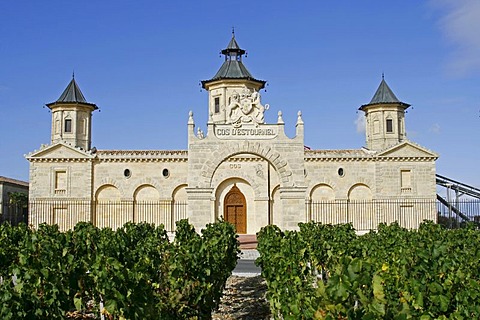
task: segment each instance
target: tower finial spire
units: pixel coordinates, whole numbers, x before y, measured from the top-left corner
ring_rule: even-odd
[[[384,80],[384,72],[382,72],[382,80]]]
[[[73,68],[72,75],[72,79],[76,78],[75,77],[75,73]]]
[[[235,28],[236,27],[232,26],[232,37],[236,36],[235,35]]]

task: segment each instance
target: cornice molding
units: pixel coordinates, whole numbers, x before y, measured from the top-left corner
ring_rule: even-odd
[[[96,160],[100,162],[188,162],[188,151],[182,150],[171,150],[173,151],[165,150],[100,150],[96,152],[97,158]]]

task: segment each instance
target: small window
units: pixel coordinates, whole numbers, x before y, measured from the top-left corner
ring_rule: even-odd
[[[67,184],[67,172],[63,170],[58,170],[60,171],[55,171],[54,184],[54,191],[56,195],[64,195],[66,194]]]
[[[338,170],[338,174],[341,178],[342,177],[345,175],[344,170],[343,168],[339,168]]]
[[[393,120],[391,119],[387,119],[386,122],[386,132],[388,133],[392,133],[393,131]]]
[[[169,170],[165,168],[164,170],[163,168],[162,174],[165,178],[169,177]]]
[[[128,178],[131,176],[131,171],[129,169],[125,169],[124,171],[124,175],[127,179]]]
[[[215,109],[215,113],[219,113],[220,111],[220,99],[221,98],[217,97],[214,99],[215,107],[214,105]]]
[[[401,192],[404,193],[408,193],[412,191],[412,171],[410,170],[401,170],[400,173],[400,178]]]
[[[64,125],[65,132],[72,132],[72,120],[70,119],[65,119],[65,127]]]

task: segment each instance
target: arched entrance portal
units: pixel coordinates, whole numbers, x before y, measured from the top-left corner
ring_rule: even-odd
[[[247,223],[246,201],[245,197],[235,184],[234,185],[225,197],[224,204],[224,208],[225,220],[233,224],[236,228],[236,232],[240,234],[246,234],[247,230]]]

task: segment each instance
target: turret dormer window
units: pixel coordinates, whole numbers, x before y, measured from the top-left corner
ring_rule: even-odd
[[[220,99],[219,97],[215,97],[214,102],[214,109],[215,113],[219,113],[220,111]]]
[[[393,120],[391,119],[386,119],[386,132],[389,133],[393,133]]]
[[[64,131],[67,133],[73,132],[72,131],[72,120],[70,119],[65,119],[64,127]]]

